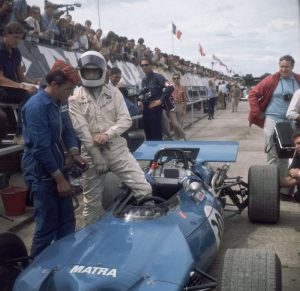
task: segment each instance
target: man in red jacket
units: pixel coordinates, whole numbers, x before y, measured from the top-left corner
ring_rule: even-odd
[[[250,126],[254,124],[264,129],[265,143],[266,149],[268,149],[267,154],[267,160],[268,164],[278,165],[281,179],[287,176],[288,172],[288,159],[279,159],[274,145],[272,136],[273,136],[275,125],[278,122],[288,121],[286,118],[286,114],[291,98],[296,90],[300,88],[300,75],[293,73],[293,69],[295,62],[292,56],[286,55],[279,58],[279,72],[269,76],[264,79],[259,83],[250,91],[248,99],[250,108],[249,117],[249,122]]]

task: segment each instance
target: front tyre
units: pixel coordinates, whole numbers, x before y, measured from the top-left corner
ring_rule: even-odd
[[[219,290],[226,291],[255,291],[259,290],[262,291],[282,291],[281,268],[281,262],[276,254],[268,250],[246,249],[228,249],[225,255],[222,273],[221,285]]]
[[[21,272],[28,264],[29,260],[28,261],[28,256],[26,248],[22,240],[16,235],[10,232],[0,233],[0,291],[8,291],[12,290],[15,281],[17,277]],[[19,258],[21,260],[13,260]]]

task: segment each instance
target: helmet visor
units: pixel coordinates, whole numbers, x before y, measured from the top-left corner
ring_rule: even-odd
[[[80,72],[81,72],[81,76],[86,80],[97,80],[101,79],[101,78],[103,74],[103,70],[100,68],[84,68],[86,67],[82,68]]]

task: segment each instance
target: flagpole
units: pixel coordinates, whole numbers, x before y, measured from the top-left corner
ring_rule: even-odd
[[[172,39],[172,55],[174,55],[174,39],[173,26],[173,21],[172,23],[171,29]]]
[[[97,6],[98,10],[97,8],[98,12],[98,20],[99,26],[97,27],[101,28],[100,15],[100,2],[99,4],[100,0],[98,0],[98,8]]]

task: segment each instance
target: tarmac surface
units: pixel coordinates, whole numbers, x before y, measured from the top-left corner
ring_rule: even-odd
[[[219,253],[216,259],[214,267],[210,268],[214,274],[221,264],[224,253],[229,248],[248,248],[267,249],[276,252],[281,261],[282,267],[282,274],[283,290],[296,291],[300,291],[300,232],[295,229],[300,227],[300,204],[286,201],[281,201],[281,213],[279,224],[253,224],[248,221],[247,213],[247,209],[240,215],[229,218],[227,213],[225,216],[225,230],[223,239]],[[248,170],[251,165],[266,164],[263,141],[263,131],[257,127],[249,127],[247,119],[248,111],[248,102],[240,102],[239,111],[232,113],[230,108],[223,110],[217,110],[214,120],[208,120],[206,115],[195,111],[194,113],[200,120],[190,125],[190,116],[187,116],[187,127],[185,130],[188,140],[214,140],[239,141],[239,151],[236,163],[232,163],[229,172],[229,176],[242,176],[243,180],[247,182],[248,176]],[[24,215],[17,217],[12,217],[13,221],[9,221],[0,217],[0,232],[7,231],[13,231],[19,235],[24,241],[27,247],[30,247],[34,225],[32,221],[33,209],[28,207]],[[19,173],[11,178],[10,185],[23,185]],[[79,228],[81,224],[81,205],[76,211],[76,215]],[[0,201],[0,214],[4,214],[3,204]]]

